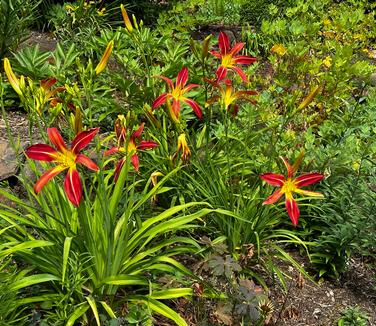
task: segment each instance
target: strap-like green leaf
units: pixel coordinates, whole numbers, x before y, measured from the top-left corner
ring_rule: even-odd
[[[71,243],[73,238],[71,237],[66,237],[65,242],[64,240],[63,257],[62,275],[62,282],[64,282],[65,278],[66,271],[68,260]]]
[[[83,303],[85,304],[80,305],[71,315],[68,320],[66,326],[73,326],[78,318],[82,316],[89,308],[91,306],[87,303]]]
[[[115,314],[109,305],[104,301],[100,301],[101,304],[111,318],[116,318],[116,315]]]
[[[149,284],[147,280],[147,279],[138,276],[122,274],[111,276],[105,278],[102,282],[102,283],[106,284],[119,285],[147,285]]]
[[[86,299],[88,302],[92,310],[98,326],[100,326],[100,321],[98,312],[95,300],[90,296],[87,296]]]
[[[37,275],[33,275],[25,277],[15,282],[10,286],[10,290],[14,290],[12,291],[18,290],[25,287],[45,282],[51,281],[55,281],[59,280],[59,278],[53,275],[49,274],[35,274]]]
[[[130,298],[130,301],[142,302],[146,304],[149,308],[155,312],[164,316],[172,320],[179,326],[188,326],[187,322],[177,313],[169,307],[159,301],[149,297],[141,296],[133,296],[133,298]]]
[[[34,240],[30,241],[27,241],[14,246],[8,249],[0,251],[0,258],[7,255],[15,252],[24,250],[29,249],[40,247],[49,246],[54,245],[54,243],[49,241],[41,240]]]
[[[192,296],[193,292],[192,288],[172,288],[174,289],[170,289],[158,291],[153,292],[149,297],[153,299],[173,299],[185,296]]]

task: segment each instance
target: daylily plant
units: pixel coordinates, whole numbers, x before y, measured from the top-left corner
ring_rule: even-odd
[[[285,203],[288,214],[294,226],[297,226],[300,215],[300,212],[297,203],[292,194],[295,193],[306,196],[324,198],[321,193],[314,192],[301,189],[301,188],[315,183],[323,179],[324,175],[320,173],[308,173],[294,178],[294,175],[297,170],[302,158],[302,154],[293,165],[290,165],[286,158],[281,158],[285,164],[288,174],[286,179],[284,175],[272,173],[266,173],[261,175],[260,178],[273,186],[281,188],[277,190],[263,202],[264,205],[276,203],[284,194],[285,196]]]
[[[243,48],[245,44],[244,42],[235,43],[231,49],[230,45],[230,41],[228,35],[221,31],[218,38],[218,42],[220,53],[216,51],[209,52],[217,58],[221,60],[221,64],[216,72],[217,80],[218,82],[222,80],[227,77],[228,70],[231,70],[238,74],[244,82],[248,81],[247,77],[243,71],[239,67],[235,66],[240,64],[247,65],[254,63],[257,59],[255,57],[243,55],[237,55]]]
[[[255,104],[257,103],[249,97],[258,94],[258,92],[253,90],[249,90],[235,91],[232,85],[232,81],[227,79],[222,83],[226,86],[224,87],[219,83],[215,81],[209,80],[205,80],[219,90],[220,94],[212,97],[206,102],[206,106],[208,106],[215,102],[217,102],[229,112],[236,116],[238,112],[238,106],[234,101],[241,100],[245,100]]]
[[[190,84],[186,86],[188,79],[188,68],[184,67],[178,74],[176,80],[176,84],[174,85],[172,80],[164,76],[157,76],[163,79],[167,84],[169,88],[169,92],[164,93],[158,96],[152,104],[152,108],[155,109],[167,102],[168,108],[170,103],[169,100],[172,99],[171,114],[172,119],[178,123],[180,115],[180,110],[181,102],[188,104],[193,110],[197,117],[201,119],[202,115],[201,109],[197,102],[193,100],[186,97],[185,94],[189,92],[192,89],[200,85],[194,84]]]
[[[138,150],[146,150],[154,148],[158,146],[158,143],[150,140],[141,140],[137,145],[136,141],[140,138],[144,128],[144,123],[142,123],[136,131],[132,133],[128,141],[127,136],[126,120],[123,115],[119,115],[117,120],[115,122],[115,132],[117,140],[117,146],[111,148],[105,152],[105,155],[111,155],[117,153],[123,154],[123,158],[119,160],[116,166],[114,178],[116,182],[123,166],[126,161],[127,155],[130,155],[131,162],[136,171],[140,170],[139,169],[139,163]]]
[[[83,131],[76,135],[69,149],[68,148],[59,132],[56,128],[48,128],[47,131],[49,139],[56,149],[47,144],[36,144],[29,147],[26,151],[26,155],[30,158],[36,160],[56,163],[57,165],[43,174],[34,186],[34,190],[37,195],[49,181],[58,174],[63,171],[68,170],[64,182],[64,186],[65,192],[70,202],[75,206],[79,206],[82,196],[82,183],[77,168],[77,164],[81,164],[94,171],[98,171],[99,167],[88,157],[84,154],[80,154],[81,150],[85,148],[92,140],[99,130],[99,128],[96,128]]]

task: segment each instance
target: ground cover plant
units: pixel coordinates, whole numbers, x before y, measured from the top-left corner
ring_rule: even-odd
[[[23,7],[15,0],[0,1],[0,12],[6,12],[0,25],[8,26],[0,37],[1,54],[0,99],[4,124],[5,148],[11,148],[16,168],[12,176],[1,177],[0,200],[0,299],[7,304],[0,307],[0,325],[277,325],[300,312],[287,306],[297,274],[297,287],[326,281],[344,282],[355,258],[375,275],[376,137],[375,41],[376,35],[374,4],[362,0],[337,2],[329,0],[284,2],[256,1],[170,1],[161,4],[147,1],[123,3],[119,1],[29,2]],[[32,18],[41,17],[33,26],[48,28],[57,40],[54,49],[46,51],[38,46],[19,46]],[[357,308],[356,303],[334,312],[327,324],[375,323],[374,312]],[[26,126],[23,136],[18,133],[10,117],[16,109],[25,116]],[[258,15],[243,8],[258,8]]]

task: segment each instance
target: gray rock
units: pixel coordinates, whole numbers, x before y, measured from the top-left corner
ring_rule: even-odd
[[[13,149],[10,145],[6,140],[0,140],[0,181],[2,181],[8,178],[17,174],[19,168],[15,151]]]

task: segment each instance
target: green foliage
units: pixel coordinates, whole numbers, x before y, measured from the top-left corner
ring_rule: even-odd
[[[338,326],[364,326],[368,325],[368,322],[369,318],[367,314],[358,307],[348,307],[342,313],[340,318],[337,322]]]
[[[245,1],[241,0],[232,1],[218,0],[212,0],[203,2],[199,5],[199,9],[197,13],[197,19],[199,24],[207,24],[220,23],[228,25],[233,25],[240,21],[241,4]]]
[[[328,0],[262,3],[254,1],[193,0],[172,2],[171,10],[161,13],[156,21],[156,10],[161,9],[151,0],[128,7],[132,28],[124,28],[117,0],[112,3],[79,1],[69,4],[51,6],[50,21],[61,41],[55,51],[43,53],[35,46],[16,52],[12,62],[16,78],[9,78],[14,85],[22,87],[21,102],[35,126],[40,126],[42,138],[46,127],[59,126],[67,139],[84,128],[102,127],[96,148],[90,148],[90,156],[100,162],[101,170],[96,174],[84,175],[82,204],[76,209],[66,200],[60,178],[50,182],[37,196],[28,177],[22,176],[20,183],[26,187],[26,198],[20,198],[1,189],[1,194],[16,205],[0,204],[0,258],[13,257],[2,270],[0,286],[9,298],[8,319],[28,318],[34,325],[88,323],[108,325],[134,324],[151,325],[153,313],[161,314],[181,325],[187,324],[166,300],[192,296],[191,278],[198,282],[199,296],[228,297],[217,305],[217,316],[222,316],[224,323],[234,316],[237,324],[261,321],[259,287],[251,282],[251,277],[266,288],[265,278],[272,278],[286,290],[285,274],[276,261],[283,260],[307,276],[299,263],[289,255],[290,248],[298,247],[310,252],[313,265],[320,276],[341,277],[353,252],[373,256],[375,246],[375,212],[376,96],[369,77],[374,70],[370,45],[375,33],[372,10],[362,1],[333,2]],[[253,53],[259,61],[251,66],[241,66],[250,81],[244,84],[231,68],[227,75],[236,94],[252,94],[251,104],[238,97],[238,115],[233,104],[227,105],[223,99],[234,100],[206,80],[214,78],[220,61],[209,53],[218,50],[217,38],[208,36],[203,42],[189,39],[197,25],[211,23],[232,24],[241,18],[250,15],[242,32],[246,45],[241,55]],[[273,192],[272,187],[263,185],[258,175],[268,172],[285,173],[279,155],[294,160],[304,149],[306,153],[300,173],[315,171],[324,172],[327,180],[316,188],[326,196],[322,202],[298,199],[301,216],[298,229],[292,229],[283,200],[264,206],[263,201]],[[126,162],[118,181],[114,184],[112,161],[103,151],[121,143],[111,132],[117,114],[124,114],[127,125],[125,137],[130,138],[135,126],[145,121],[145,133],[160,145],[149,153],[140,154],[140,168],[133,172],[129,152],[138,150],[126,143],[121,145]],[[181,67],[188,67],[190,83],[200,84],[186,96],[198,102],[203,111],[203,119],[197,120],[179,92],[169,93],[166,100],[181,98],[180,116],[173,121],[170,106],[166,104],[153,110],[152,103],[160,95],[172,90],[160,76],[172,79],[174,84]],[[204,266],[211,276],[229,286],[220,294],[200,285],[202,280],[190,272],[176,257],[182,254],[194,255],[197,251],[205,256]],[[1,75],[0,84],[1,105],[14,105],[9,86]],[[106,69],[98,73],[96,67],[109,44],[114,44]],[[201,248],[194,240],[198,234],[216,239],[209,243],[212,251]],[[56,82],[51,91],[40,82],[47,77]],[[175,280],[169,288],[158,279],[165,275]],[[39,177],[41,166],[28,162]],[[108,4],[108,16],[102,14],[103,4]],[[261,26],[259,31],[252,30],[248,24]],[[153,28],[142,23],[153,19]],[[22,261],[22,269],[12,265]],[[219,242],[223,251],[215,249]]]
[[[25,75],[35,80],[41,80],[49,76],[52,74],[48,60],[51,55],[49,52],[42,52],[39,47],[39,45],[33,45],[35,46],[26,47],[14,54],[14,58],[16,59],[17,63],[14,67],[15,71],[23,75]]]
[[[29,26],[30,26],[35,18],[36,9],[41,0],[1,0],[0,3],[0,58],[7,56],[13,51],[15,51],[22,40],[26,38]]]
[[[106,27],[108,26],[105,17],[107,14],[106,9],[103,5],[102,1],[94,1],[88,2],[84,0],[79,0],[71,3],[55,4],[50,7],[46,17],[49,21],[49,25],[53,27],[54,34],[58,37],[61,42],[70,45],[74,43],[80,48],[83,53],[87,53],[88,41]]]
[[[276,1],[270,0],[243,0],[241,7],[239,11],[241,16],[240,18],[243,23],[247,23],[253,26],[259,27],[263,21],[268,19],[272,13],[276,14],[281,12],[284,8],[290,6],[288,5],[294,2],[290,0],[287,1],[281,0]]]
[[[49,305],[43,305],[41,313],[46,323],[65,322],[72,325],[78,319],[97,319],[100,311],[111,317],[115,316],[118,309],[126,302],[136,302],[175,321],[179,325],[186,325],[182,318],[159,300],[191,295],[193,291],[189,288],[163,289],[154,278],[160,273],[175,275],[193,275],[172,257],[180,253],[194,252],[198,247],[194,240],[175,233],[193,227],[192,222],[212,211],[205,208],[198,210],[193,207],[202,207],[203,203],[190,203],[173,207],[156,215],[146,209],[145,204],[153,195],[166,190],[161,186],[173,173],[165,178],[150,191],[145,188],[139,196],[136,191],[139,181],[124,188],[129,168],[124,168],[115,185],[109,175],[100,172],[92,182],[96,187],[90,187],[85,190],[87,197],[84,204],[77,210],[68,203],[59,184],[50,184],[42,196],[36,196],[31,186],[27,187],[29,200],[26,202],[0,189],[2,195],[15,202],[25,214],[4,204],[0,214],[3,220],[3,238],[25,249],[43,245],[41,249],[24,250],[14,254],[36,271],[41,272],[46,277],[33,280],[33,284],[40,284],[39,293],[44,293],[32,301],[45,301],[49,297]],[[53,280],[55,284],[44,287],[39,283]],[[127,295],[120,301],[117,295],[127,290]],[[27,276],[19,281],[26,285]],[[11,230],[12,225],[17,225],[16,229]],[[24,241],[25,237],[30,238],[29,242]]]

